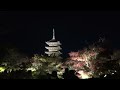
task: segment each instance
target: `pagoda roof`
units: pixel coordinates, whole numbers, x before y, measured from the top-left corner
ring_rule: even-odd
[[[63,54],[59,51],[45,51],[45,53],[50,54],[56,53]]]
[[[55,39],[52,39],[47,42],[59,42]]]
[[[50,43],[55,42],[57,43],[60,43],[60,41],[54,39],[52,39],[46,42]]]

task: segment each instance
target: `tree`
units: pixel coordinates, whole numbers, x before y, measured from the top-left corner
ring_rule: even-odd
[[[67,65],[69,69],[72,69],[76,71],[76,75],[81,79],[86,78],[94,78],[92,77],[96,78],[100,77],[100,75],[112,74],[116,69],[115,70],[115,66],[118,66],[117,63],[116,64],[113,60],[113,58],[115,55],[114,53],[113,56],[112,55],[112,51],[108,44],[106,44],[105,40],[100,41],[102,40],[98,41],[100,42],[95,43],[92,45],[88,46],[88,48],[84,48],[84,49],[77,52],[70,52],[69,55],[70,56],[66,62],[65,61],[65,65]],[[112,68],[110,67],[111,65],[112,67]],[[112,63],[107,63],[110,62]],[[112,58],[110,57],[112,56]]]
[[[28,70],[32,70],[33,71],[33,75],[36,79],[37,76],[41,76],[42,78],[43,74],[45,76],[49,73],[50,75],[53,71],[57,71],[58,73],[59,78],[60,76],[60,71],[63,69],[61,68],[62,64],[61,59],[57,58],[58,57],[53,57],[41,56],[37,54],[35,54],[33,58],[32,56],[31,62],[32,60],[32,64],[30,68],[28,68]]]
[[[19,65],[24,62],[24,63],[29,62],[29,60],[25,55],[20,53],[16,48],[11,48],[13,49],[7,49],[6,52],[5,56],[1,59],[1,65],[4,66],[9,69],[18,69],[21,67]]]

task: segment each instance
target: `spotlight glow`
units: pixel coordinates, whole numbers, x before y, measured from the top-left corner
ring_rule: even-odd
[[[82,79],[86,79],[91,78],[89,74],[90,73],[86,73],[83,71],[78,71],[79,76],[78,74],[77,76]]]
[[[0,72],[4,72],[5,70],[5,68],[4,67],[0,67]]]

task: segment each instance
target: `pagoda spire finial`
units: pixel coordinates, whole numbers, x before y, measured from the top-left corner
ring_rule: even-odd
[[[53,27],[53,38],[52,38],[54,41],[55,37],[55,32]]]

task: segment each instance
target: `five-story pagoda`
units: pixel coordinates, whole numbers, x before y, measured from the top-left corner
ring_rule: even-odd
[[[63,54],[59,51],[63,48],[60,47],[61,44],[59,40],[58,42],[55,38],[55,32],[53,28],[53,38],[50,40],[46,42],[45,43],[49,46],[44,47],[49,50],[44,52],[46,53],[44,54],[48,54],[46,55],[54,57],[59,57],[61,55],[59,54]]]

